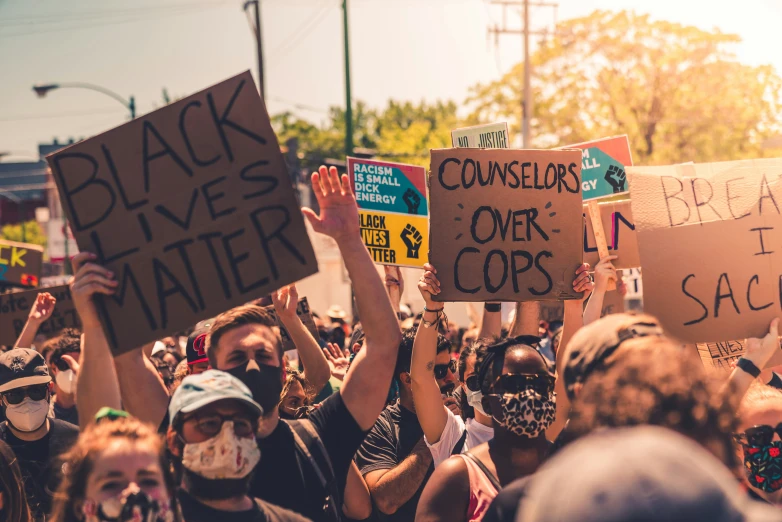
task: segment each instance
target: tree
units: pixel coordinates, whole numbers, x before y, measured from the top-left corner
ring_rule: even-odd
[[[19,242],[23,242],[22,225],[25,229],[24,242],[46,247],[46,237],[37,221],[32,220],[24,223],[12,224],[3,225],[0,231],[0,236],[6,240]]]
[[[617,134],[628,134],[635,161],[639,164],[666,164],[689,161],[703,162],[758,157],[775,153],[762,148],[762,144],[780,132],[780,91],[782,80],[771,66],[753,67],[740,63],[729,48],[741,40],[738,36],[652,19],[648,16],[625,12],[594,11],[591,15],[559,23],[552,39],[542,43],[531,59],[533,67],[534,118],[531,122],[534,145],[541,148],[575,143]],[[519,122],[523,65],[519,64],[499,81],[474,87],[468,100],[473,106],[470,123],[504,120],[514,122],[514,132],[519,132]]]

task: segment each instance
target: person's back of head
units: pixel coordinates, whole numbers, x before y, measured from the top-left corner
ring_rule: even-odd
[[[0,511],[4,522],[28,522],[32,519],[25,492],[23,479],[17,458],[13,451],[4,441],[0,440],[0,500]]]
[[[751,500],[737,487],[734,477],[717,459],[687,438],[660,427],[644,426],[596,432],[572,444],[550,459],[533,477],[520,504],[516,520],[526,522],[654,522],[662,520],[670,522],[687,522],[782,521],[782,511]]]
[[[600,428],[637,426],[646,424],[666,427],[689,437],[707,448],[730,468],[736,461],[731,446],[731,434],[735,426],[734,405],[719,393],[719,384],[708,377],[700,361],[685,354],[684,348],[662,337],[646,337],[628,340],[609,365],[589,378],[574,403],[570,415],[570,422],[566,431],[567,440],[583,436]]]

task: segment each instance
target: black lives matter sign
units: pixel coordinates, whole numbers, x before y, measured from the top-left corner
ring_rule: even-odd
[[[580,150],[533,150],[455,148],[432,150],[429,178],[430,213],[430,243],[429,260],[437,269],[442,292],[435,298],[442,301],[480,301],[491,300],[514,301],[569,299],[580,297],[572,288],[575,272],[581,261],[582,210],[580,164]]]
[[[317,272],[317,265],[269,117],[248,71],[214,86],[105,133],[55,153],[47,158],[80,250],[95,253],[102,264],[113,271],[119,284],[115,296],[97,299],[102,322],[115,354],[127,351]]]

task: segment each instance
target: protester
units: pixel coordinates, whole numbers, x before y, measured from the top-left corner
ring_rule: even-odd
[[[639,521],[724,522],[769,522],[782,520],[782,512],[748,499],[740,493],[730,472],[720,462],[694,442],[663,428],[647,427],[600,431],[573,444],[547,462],[530,481],[529,489],[518,515],[499,519],[505,522],[622,522]]]
[[[50,512],[52,495],[60,480],[59,468],[56,464],[57,458],[71,447],[78,435],[78,428],[67,422],[47,417],[50,408],[51,392],[51,377],[42,356],[34,350],[27,348],[19,348],[0,354],[0,393],[2,405],[5,409],[6,421],[0,424],[0,439],[9,445],[17,457],[24,481],[27,500],[34,518],[40,520]]]
[[[32,522],[31,515],[24,489],[24,481],[17,457],[6,442],[0,441],[0,519],[4,522]]]
[[[450,344],[444,336],[438,334],[438,327],[444,316],[444,304],[433,301],[433,296],[439,294],[439,282],[436,277],[436,271],[432,265],[426,264],[418,286],[425,303],[423,319],[417,329],[410,367],[410,375],[413,404],[436,468],[454,453],[463,453],[491,439],[494,433],[491,418],[484,411],[481,401],[482,397],[475,366],[478,355],[485,355],[485,347],[480,340],[462,349],[459,362],[460,387],[467,398],[466,402],[474,411],[474,418],[469,418],[465,421],[444,405],[441,395],[441,383],[437,379],[439,353],[450,350]],[[499,310],[484,311],[484,320],[493,313],[499,316]],[[498,331],[500,322],[498,316],[497,325]]]
[[[782,508],[782,390],[758,383],[751,386],[744,397],[739,410],[739,421],[734,437],[738,457],[743,463],[743,480],[753,498],[759,499]]]
[[[263,410],[253,399],[250,390],[236,378],[224,372],[209,370],[203,373],[186,377],[173,395],[169,409],[171,424],[166,435],[168,448],[182,469],[182,485],[177,494],[184,518],[188,522],[203,522],[219,520],[267,521],[300,521],[307,520],[293,512],[248,496],[252,474],[262,455],[254,436]]]
[[[277,406],[283,385],[282,346],[273,320],[257,306],[243,306],[227,312],[216,319],[210,330],[207,353],[212,368],[228,371],[247,384],[259,405],[267,407],[260,423],[258,441],[264,457],[256,468],[250,494],[276,505],[292,509],[309,518],[339,520],[347,475],[356,450],[384,406],[400,338],[397,321],[371,257],[360,237],[357,205],[347,175],[339,177],[336,170],[323,167],[312,178],[312,184],[320,209],[320,215],[305,207],[302,211],[316,232],[326,234],[337,242],[355,293],[356,308],[361,314],[365,337],[364,347],[353,362],[340,390],[327,399],[306,420],[280,422]],[[112,358],[92,300],[94,294],[114,295],[118,284],[111,272],[95,263],[97,257],[88,252],[80,252],[74,259],[76,277],[71,284],[71,292],[84,327],[83,363],[79,382],[86,381],[99,394],[83,399],[78,395],[80,413],[90,411],[92,416],[102,407],[122,404],[138,418],[157,424],[167,415],[168,393],[140,348]],[[272,294],[278,314],[296,345],[308,382],[317,388],[316,378],[322,379],[320,386],[329,379],[330,369],[321,349],[295,313],[296,303],[289,291],[281,290]],[[326,374],[320,376],[320,360]],[[115,395],[121,389],[121,398]]]
[[[414,519],[419,498],[427,479],[434,469],[432,456],[426,445],[413,397],[410,367],[415,335],[411,330],[403,334],[393,374],[399,385],[399,400],[384,410],[356,454],[356,462],[367,483],[374,503],[380,511],[394,521],[408,521]],[[458,413],[456,400],[450,395],[456,384],[456,364],[450,357],[450,344],[441,334],[437,340],[436,355],[432,365],[437,381],[437,400],[440,407],[449,407]]]
[[[55,339],[54,349],[50,358],[50,362],[48,366],[53,377],[54,394],[51,401],[50,417],[65,421],[78,426],[79,422],[78,411],[76,405],[76,384],[80,367],[79,363],[81,348],[81,341],[80,336],[74,336],[71,331],[60,333]]]
[[[309,384],[301,373],[296,370],[291,368],[287,368],[285,382],[281,394],[281,399],[278,407],[280,418],[290,420],[307,417],[311,411],[312,400],[315,395]]]
[[[201,327],[194,330],[187,338],[186,350],[186,354],[188,374],[191,375],[202,373],[209,368],[209,362],[206,353],[206,340],[211,321]]]
[[[151,427],[133,418],[124,417],[91,424],[80,436],[73,447],[64,457],[64,473],[62,483],[58,491],[52,519],[56,522],[103,522],[109,520],[120,522],[144,521],[149,522],[172,522],[181,520],[176,504],[173,480],[169,472],[162,441]]]

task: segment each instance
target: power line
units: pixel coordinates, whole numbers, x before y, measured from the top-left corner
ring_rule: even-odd
[[[80,116],[87,116],[105,114],[116,113],[118,114],[121,109],[112,107],[113,108],[98,109],[83,111],[72,111],[56,113],[18,115],[14,115],[0,118],[0,122],[11,122],[44,119]]]

